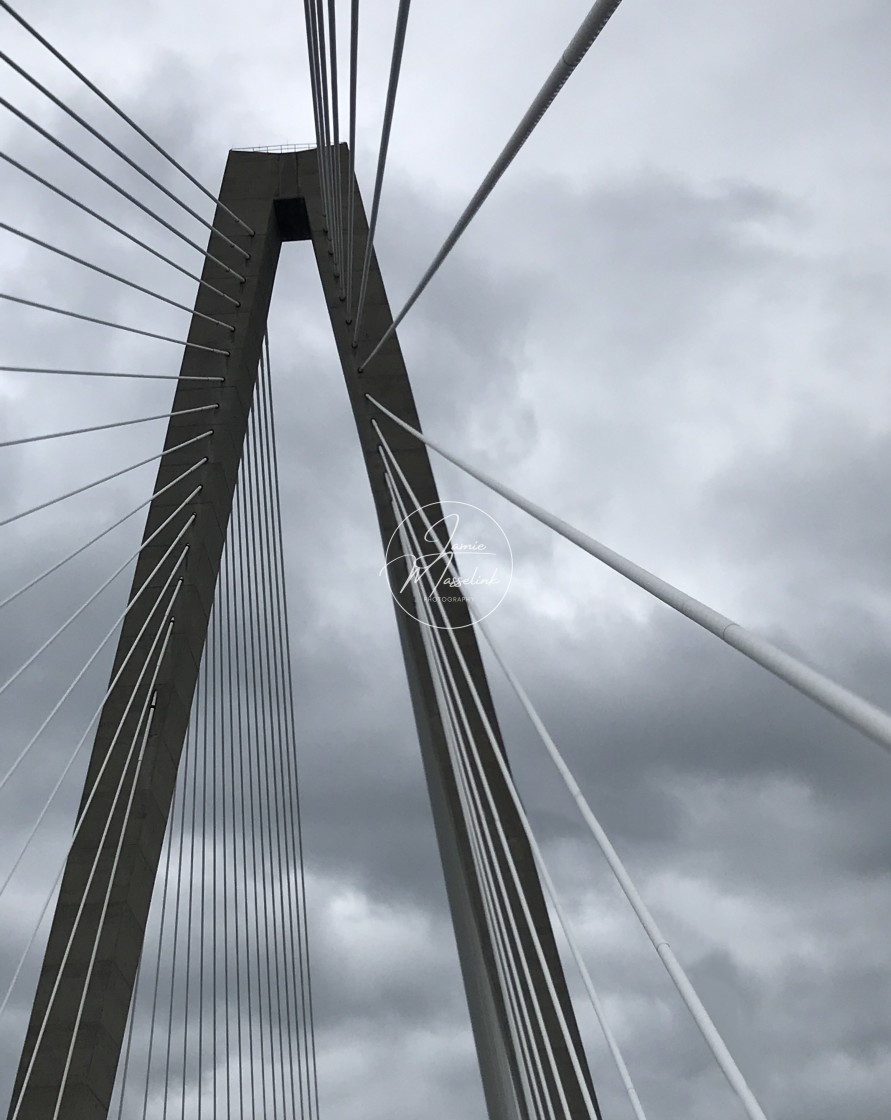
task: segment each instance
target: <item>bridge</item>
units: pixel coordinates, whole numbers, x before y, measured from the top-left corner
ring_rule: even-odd
[[[738,463],[724,464],[721,411],[731,402],[763,437],[761,499],[785,541],[810,508],[795,484],[808,452],[782,443],[784,399],[762,369],[739,371],[730,340],[757,332],[748,312],[709,302],[712,366],[676,394],[640,363],[640,338],[653,328],[667,350],[684,315],[678,255],[700,249],[704,266],[693,304],[720,281],[708,241],[723,232],[731,266],[783,292],[782,249],[798,219],[787,200],[753,184],[725,182],[709,196],[659,182],[653,194],[683,228],[665,252],[642,257],[627,192],[557,192],[546,177],[514,200],[507,248],[497,268],[486,249],[513,175],[584,73],[618,41],[633,0],[594,3],[567,32],[463,202],[420,256],[412,197],[389,186],[388,160],[414,93],[405,53],[419,11],[395,4],[368,191],[357,174],[367,122],[360,47],[381,32],[358,5],[306,0],[301,26],[313,143],[228,146],[215,154],[219,186],[192,173],[190,154],[203,141],[158,134],[143,99],[131,104],[30,13],[1,0],[8,142],[3,141],[5,394],[1,702],[3,706],[0,1012],[9,1120],[451,1114],[538,1117],[880,1115],[891,1073],[878,995],[887,988],[883,932],[890,699],[875,656],[887,646],[885,582],[871,570],[858,581],[825,520],[810,541],[824,563],[800,560],[803,627],[775,601],[766,556],[733,568],[713,539],[749,516]],[[552,325],[580,347],[590,380],[562,377],[523,330],[544,239],[563,243],[567,269],[624,231],[622,259],[573,305],[564,284],[538,294]],[[886,429],[866,358],[853,381],[795,383],[800,414],[835,407],[834,435],[860,422],[834,517],[848,529]],[[714,527],[683,535],[697,500],[667,491],[659,456],[690,453],[688,480],[715,492]],[[377,255],[385,245],[411,277],[395,304]],[[658,307],[635,297],[648,261],[667,277]],[[743,371],[749,379],[722,398],[715,382]],[[566,457],[543,494],[554,446]],[[604,369],[605,340],[626,365]]]

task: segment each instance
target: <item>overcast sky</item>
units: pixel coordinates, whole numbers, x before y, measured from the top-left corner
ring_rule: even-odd
[[[424,425],[429,433],[580,528],[886,707],[891,706],[888,479],[891,468],[891,163],[890,8],[877,0],[754,0],[744,5],[625,0],[399,334]],[[891,824],[891,758],[759,669],[440,461],[434,463],[442,499],[475,503],[501,523],[514,551],[515,581],[490,623],[765,1108],[776,1120],[880,1120],[891,1097]],[[283,253],[269,328],[280,432],[322,1102],[324,1120],[482,1119],[484,1108],[438,858],[370,496],[313,260],[305,244]],[[230,147],[313,141],[301,5],[280,0],[77,4],[40,0],[22,8],[47,36],[215,191]],[[400,307],[586,12],[585,0],[416,3],[411,13],[376,248],[392,306]],[[742,1115],[496,668],[491,679],[520,788],[651,1120],[691,1120]],[[0,439],[166,411],[170,384],[40,378],[0,374]],[[0,363],[176,373],[178,348],[0,303]],[[0,451],[0,518],[157,450],[163,424]],[[0,290],[181,337],[188,317],[0,234]],[[2,219],[191,304],[195,286],[0,163]],[[153,466],[4,530],[0,597],[149,495]],[[142,515],[0,619],[3,679],[138,546]],[[37,669],[3,697],[4,759],[16,754],[125,603],[124,577]],[[2,112],[0,146],[193,269],[200,258]],[[27,830],[108,678],[101,656],[16,787],[0,794],[3,829]],[[373,4],[362,15],[357,175],[370,201],[396,5]],[[77,787],[70,786],[41,831],[32,862],[3,899],[1,944],[22,950],[70,831]],[[210,216],[212,205],[156,159],[2,14],[0,44]],[[148,199],[155,194],[7,70],[2,94]],[[567,969],[605,1118],[632,1115],[571,965]],[[0,1025],[4,1092],[18,1055],[28,1005],[24,984]],[[157,196],[151,203],[202,244],[205,231]],[[14,954],[0,947],[4,992]]]

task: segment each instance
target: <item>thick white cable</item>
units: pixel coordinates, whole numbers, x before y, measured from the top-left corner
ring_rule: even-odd
[[[356,311],[352,342],[353,349],[358,343],[370,272],[374,238],[377,222],[388,150],[406,34],[410,0],[400,0],[397,17],[392,54],[372,204]]]
[[[497,906],[493,877],[483,853],[482,828],[471,802],[467,778],[465,774],[466,758],[460,752],[466,749],[459,745],[460,732],[455,708],[461,702],[458,696],[451,696],[446,681],[441,651],[435,648],[427,627],[423,625],[421,634],[428,662],[434,670],[433,681],[453,768],[457,779],[456,785],[463,815],[467,823],[473,861],[480,884],[483,903],[494,949],[501,987],[507,998],[506,1013],[514,1051],[518,1056],[517,1065],[529,1114],[539,1117],[545,1116],[545,1104],[552,1120],[555,1115],[551,1098],[547,1091],[539,1050],[532,1040],[533,1034],[528,1008],[523,998],[515,957],[508,948],[507,930],[503,918],[504,911],[510,916],[510,909],[502,898],[503,911]],[[411,588],[419,618],[422,613],[429,627],[434,628],[432,616],[418,592],[417,583]],[[490,858],[497,867],[490,833],[487,829]],[[410,549],[400,528],[400,538],[408,555]],[[530,1067],[537,1065],[538,1079],[533,1078]],[[520,945],[514,922],[515,945]],[[522,1018],[525,1034],[519,1022]]]
[[[60,1110],[85,1005],[89,985],[92,977],[105,920],[107,914],[125,836],[145,756],[145,751],[151,731],[157,700],[156,683],[173,627],[171,618],[137,726],[140,730],[144,719],[145,727],[125,809],[119,838],[117,842],[88,965],[58,1091],[52,1120],[58,1120]],[[97,866],[101,854],[97,852],[96,861]],[[109,819],[109,825],[114,809],[113,805]],[[88,884],[84,895],[90,890]],[[134,734],[134,743],[139,735]]]
[[[24,585],[0,602],[0,610],[12,602],[47,577],[75,558],[91,546],[118,527],[150,503],[183,480],[190,474],[208,461],[205,457],[194,464],[176,478],[155,492],[136,507],[107,527],[96,535]]]
[[[146,337],[173,343],[177,345],[210,353],[220,354],[226,357],[230,355],[229,351],[203,345],[121,324],[61,308],[5,293],[0,293],[0,299],[21,305],[47,311],[67,317],[116,329]]]
[[[178,309],[186,311],[191,315],[233,332],[235,327],[199,311],[193,306],[188,306],[89,261],[4,222],[0,221],[0,229],[56,254],[79,265]]]
[[[548,109],[619,5],[620,0],[597,0],[590,10],[512,135],[436,255],[433,261],[393,322],[360,367],[360,371],[369,364],[409,311],[453,248]]]
[[[62,431],[0,442],[0,448],[31,443],[107,430],[111,430],[142,423],[160,420],[168,420],[172,418],[201,412],[216,411],[220,407],[217,403],[192,408],[130,420],[115,422],[78,429]]]
[[[152,534],[143,541],[138,549],[130,555],[76,611],[26,660],[0,688],[1,696],[18,678],[91,604],[141,553],[168,524],[175,514],[171,514]],[[2,790],[6,777],[0,781],[0,788]],[[194,520],[194,514],[189,523]],[[177,538],[182,535],[183,529]]]
[[[22,518],[50,507],[68,498],[76,496],[105,482],[113,480],[131,471],[155,461],[200,441],[213,435],[213,430],[211,429],[163,451],[75,489],[8,517],[0,521],[0,529]]]
[[[652,595],[702,627],[885,748],[891,751],[891,715],[783,651],[766,639],[755,634],[565,522],[447,450],[439,443],[414,429],[367,394],[366,399],[406,431],[483,484]]]
[[[47,895],[30,938],[21,955],[14,973],[0,1004],[0,1017],[3,1014],[21,970],[39,931],[40,926],[58,887],[64,873],[73,843],[78,834],[81,823],[98,785],[94,785],[80,818],[76,824],[71,840],[59,867],[56,877]],[[182,583],[180,580],[168,605],[166,615],[168,616]],[[149,617],[154,614],[157,604],[169,585],[169,580],[163,589],[151,611]],[[159,634],[163,632],[163,628],[159,628]]]
[[[171,552],[194,520],[196,515],[192,515],[150,575],[106,634],[46,718],[0,781],[0,791],[13,775],[22,761],[33,747],[43,731],[84,675],[89,667],[115,632],[118,626],[123,620],[169,556]]]
[[[13,166],[32,179],[111,229],[189,278],[197,282],[236,307],[240,307],[240,300],[225,293],[196,274],[192,272],[77,199],[4,152],[0,151],[0,158]]]
[[[768,1120],[696,992],[635,887],[606,834],[592,813],[572,775],[518,682],[499,657],[499,663],[510,680],[578,805],[596,840],[695,1022],[726,1078],[738,1097],[750,1120]],[[386,457],[395,469],[434,540],[438,538],[389,447],[381,436]],[[525,814],[510,774],[500,752],[495,752],[509,792],[521,818]],[[456,642],[455,647],[468,684],[477,702],[482,717],[488,726],[488,720],[471,677]],[[482,631],[488,636],[488,630],[480,623]]]
[[[0,0],[0,6],[50,52],[59,61],[136,132],[207,197],[216,203],[246,231],[253,237],[254,230],[226,206],[198,180],[183,167],[162,147],[121,109],[30,24],[5,0]]]
[[[590,1116],[595,1119],[597,1114],[561,1002],[554,987],[553,978],[514,862],[513,857],[473,734],[465,715],[464,728],[481,786],[484,790],[487,802],[533,944],[541,971],[580,1090]],[[437,600],[451,647],[472,695],[493,753],[501,758],[501,749],[445,611]],[[382,442],[381,451],[384,464],[394,467],[406,491],[427,525],[429,533],[432,528],[389,447],[377,427]],[[533,1002],[564,1110],[569,1118],[570,1111],[555,1059],[541,1015],[538,1000]],[[388,471],[391,494],[402,512],[410,534],[414,533],[401,498]],[[525,953],[520,952],[520,956],[530,989],[534,992]],[[451,688],[456,690],[456,683],[447,659],[446,668]],[[430,581],[432,591],[437,590],[428,569],[424,567],[421,574]],[[424,552],[414,537],[416,556]]]
[[[146,629],[157,606],[156,601],[116,672],[99,706],[94,713],[64,768],[58,778],[43,807],[21,847],[17,857],[0,886],[0,899],[3,894],[51,805],[64,780],[86,742],[89,733],[95,721],[100,717],[106,701],[117,683]],[[94,792],[110,756],[132,701],[132,696],[122,716],[107,752],[106,757],[98,772],[94,785]],[[92,798],[92,792],[79,816],[78,827]],[[201,490],[200,486],[184,501],[179,510]],[[166,589],[176,569],[175,568],[162,590],[162,594]],[[134,687],[134,694],[142,679],[140,675]]]

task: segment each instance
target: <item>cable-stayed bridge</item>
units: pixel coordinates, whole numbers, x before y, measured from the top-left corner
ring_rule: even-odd
[[[118,319],[112,303],[85,305],[76,292],[11,290],[1,296],[25,315],[151,339],[178,357],[180,373],[89,368],[86,332],[56,367],[8,361],[3,373],[78,386],[87,402],[95,382],[157,381],[172,398],[164,409],[114,420],[74,421],[57,430],[9,430],[2,451],[116,434],[123,459],[85,455],[87,474],[3,516],[4,529],[25,549],[30,518],[64,518],[67,506],[143,467],[155,475],[141,502],[88,532],[73,522],[62,555],[31,567],[2,595],[17,649],[0,694],[18,705],[0,783],[14,807],[2,890],[22,881],[67,781],[82,774],[83,786],[65,849],[45,853],[52,870],[24,937],[9,925],[16,956],[2,995],[4,1011],[32,984],[9,1105],[9,1117],[320,1115],[320,1093],[301,803],[313,793],[298,783],[299,716],[292,662],[302,614],[287,592],[274,351],[266,328],[280,254],[293,241],[312,251],[368,478],[393,605],[488,1112],[497,1117],[597,1116],[606,1055],[630,1116],[657,1113],[636,1089],[633,1062],[626,1062],[516,788],[485,667],[484,648],[524,710],[674,988],[744,1115],[765,1117],[756,1070],[743,1069],[602,826],[593,792],[577,782],[489,622],[495,578],[466,582],[486,544],[484,521],[473,521],[471,535],[436,486],[436,464],[446,463],[551,531],[882,748],[891,747],[891,716],[786,648],[754,632],[515,490],[491,464],[478,464],[422,428],[396,333],[618,8],[618,3],[592,6],[413,290],[393,314],[373,251],[410,10],[398,4],[376,171],[367,214],[355,177],[359,5],[339,29],[335,4],[306,3],[306,40],[316,144],[230,151],[219,190],[208,191],[164,148],[18,11],[3,1],[4,19],[80,82],[130,133],[125,145],[53,91],[52,80],[3,49],[2,60],[29,94],[21,103],[3,96],[4,110],[55,154],[39,171],[27,154],[2,153],[7,174],[121,239],[192,282],[192,302],[172,298],[169,287],[64,248],[58,221],[40,230],[3,217],[3,235],[171,308],[187,327]],[[29,633],[26,607],[86,557],[87,592],[47,633]],[[596,1065],[586,1050],[558,947],[565,937],[567,968],[576,969],[604,1042]],[[108,217],[91,190],[68,186],[67,160],[140,213],[140,229]],[[120,525],[145,522],[141,541],[109,574],[91,563]],[[91,141],[88,149],[63,141],[31,115],[29,98],[44,97]],[[129,429],[168,425],[150,456],[126,456]],[[78,645],[78,627],[97,602],[112,603],[98,642]],[[179,264],[146,229],[176,238],[193,253],[191,269]],[[87,696],[82,728],[57,733],[72,697]],[[97,144],[129,170],[127,179],[95,161]],[[52,660],[66,645],[80,653],[70,673]]]

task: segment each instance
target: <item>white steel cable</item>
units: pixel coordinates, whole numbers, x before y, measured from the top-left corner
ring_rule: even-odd
[[[61,559],[0,602],[0,611],[16,599],[107,535],[157,498],[172,488],[209,460],[203,458],[194,464],[172,481],[159,489],[133,509]]]
[[[31,936],[20,957],[17,966],[0,1005],[0,1016],[2,1016],[28,954],[35,940],[41,924],[63,876],[72,845],[79,831],[80,821],[84,818],[82,814],[75,827],[71,840],[60,865],[55,879],[47,895]],[[150,613],[149,617],[154,614],[157,605],[169,585],[169,580],[165,585]],[[180,580],[175,590],[167,609],[167,616],[182,584]],[[84,814],[97,787],[95,785],[93,791],[83,809]]]
[[[83,986],[59,1086],[52,1120],[58,1120],[59,1114],[87,997],[87,991],[92,977],[105,920],[107,914],[125,836],[145,756],[145,750],[151,731],[157,701],[156,682],[173,627],[173,618],[168,626],[137,728],[140,730],[145,719],[145,729],[142,735],[139,754],[133,776],[110,872]],[[86,898],[89,891],[89,884],[84,893]],[[109,816],[110,825],[114,805]],[[95,858],[98,865],[100,852]]]
[[[399,0],[393,47],[374,189],[353,332],[352,345],[355,350],[358,343],[370,271],[374,237],[376,229],[391,131],[408,21],[410,0]]]
[[[169,374],[139,374],[135,373],[75,370],[40,367],[0,366],[0,372],[75,376],[109,378],[125,378],[141,380],[171,380],[183,382],[192,382],[207,383],[206,387],[215,387],[225,383],[225,378],[220,376],[185,375]]]
[[[596,0],[507,143],[463,212],[416,287],[392,323],[360,367],[360,371],[374,358],[417,300],[520,150],[619,5],[620,0]]]
[[[176,513],[169,516],[152,534],[143,541],[138,549],[130,555],[68,619],[0,686],[1,696],[18,678],[89,606],[142,552],[167,525]],[[176,541],[194,520],[194,514],[190,520],[177,536]],[[8,775],[0,781],[0,789],[2,789]]]
[[[740,652],[886,749],[891,751],[891,715],[780,649],[771,642],[755,634],[587,535],[446,449],[436,441],[414,429],[367,394],[366,399],[401,427],[481,483],[608,566]]]
[[[635,887],[604,831],[592,812],[536,713],[533,722],[555,763],[559,760],[558,768],[580,809],[584,806],[583,816],[683,1000],[719,1066],[751,1120],[768,1120],[696,992]],[[385,455],[394,468],[434,539],[438,539],[430,523],[384,438],[380,436]],[[489,724],[475,686],[456,641],[454,648],[487,729]],[[512,779],[500,753],[496,751],[507,788],[521,817],[524,811]],[[520,688],[518,695],[532,719],[534,710]],[[509,679],[517,691],[519,684],[511,673]],[[499,663],[507,674],[507,666],[499,659]],[[379,435],[381,430],[373,420]]]
[[[241,306],[241,301],[225,293],[196,274],[191,272],[178,263],[102,215],[6,153],[0,150],[0,158],[15,167],[20,171],[70,203],[176,270],[237,307]]]
[[[604,1009],[564,909],[559,899],[558,893],[530,824],[526,813],[519,801],[515,799],[520,820],[548,896],[560,922],[567,943],[581,976],[597,1020],[637,1120],[647,1120],[637,1092],[614,1034],[606,1018]],[[494,648],[488,627],[484,627],[465,589],[461,590],[470,611],[471,617],[484,634],[501,666],[507,672],[506,667]],[[435,630],[437,626],[428,606],[426,613],[429,626]],[[501,767],[506,780],[510,778],[508,769],[502,760]],[[393,484],[391,476],[387,473],[387,483],[392,492]],[[457,569],[450,562],[449,566],[457,576]],[[416,605],[424,601],[416,596]],[[426,628],[423,632],[426,640]]]
[[[186,311],[193,316],[234,333],[235,327],[187,305],[181,303],[88,261],[7,223],[0,221],[0,229],[47,250],[86,268],[178,309]]]
[[[293,675],[291,664],[290,630],[284,567],[284,553],[281,500],[275,427],[275,413],[268,338],[268,333],[264,341],[266,355],[265,378],[261,380],[261,393],[268,404],[267,444],[274,485],[274,497],[276,596],[279,607],[279,627],[278,640],[283,676],[286,682],[285,699],[288,749],[285,753],[287,780],[291,793],[289,815],[294,865],[299,872],[297,919],[297,949],[300,967],[301,1007],[304,1025],[303,1035],[307,1101],[306,1114],[309,1120],[318,1120],[320,1115],[308,925],[306,881],[300,807],[300,788],[297,776],[297,740]]]
[[[570,1032],[562,1004],[554,987],[553,978],[514,863],[511,851],[492,792],[485,774],[478,748],[469,725],[464,723],[465,732],[477,773],[510,871],[511,877],[536,954],[557,1021],[584,1101],[590,1116],[597,1117],[597,1110],[591,1098],[587,1082],[574,1041]],[[475,702],[493,753],[500,756],[501,750],[488,717],[447,617],[440,603],[440,610],[451,645]],[[415,504],[430,531],[430,525],[399,465],[374,421],[381,444],[382,460],[394,468],[408,495]],[[565,1112],[570,1115],[563,1087],[543,1022],[538,1021],[548,1049],[555,1079]],[[405,506],[394,486],[391,490],[406,519]],[[446,659],[445,667],[452,689],[456,688],[450,665]],[[428,568],[422,568],[422,574],[428,578],[435,592]],[[529,969],[524,954],[520,953],[525,970]],[[409,533],[413,535],[413,527],[406,521]],[[422,550],[415,539],[414,544],[420,555]],[[527,970],[527,981],[531,986],[532,982]],[[536,1001],[537,1017],[541,1015]]]
[[[340,249],[340,264],[344,261],[346,251],[344,245],[345,239],[340,148],[339,97],[338,78],[336,18],[336,9],[335,0],[328,0],[328,10],[331,86],[331,105],[333,140],[335,211]],[[345,298],[343,267],[339,271],[339,289],[341,298]]]
[[[125,767],[113,799],[83,895],[79,905],[42,1021],[14,1108],[11,1112],[10,1120],[17,1120],[43,1037],[86,901],[119,798],[123,788],[127,767]],[[53,1114],[53,1120],[57,1120],[61,1097],[67,1078],[76,1032],[80,1022],[86,990],[92,971],[98,941],[118,863],[120,850],[144,755],[144,739],[132,781],[124,820],[114,857],[108,889],[105,894],[100,921],[100,926],[94,946],[75,1023],[75,1028],[64,1069],[55,1108]],[[146,738],[150,727],[150,721],[145,732]],[[138,739],[134,736],[133,747]],[[152,699],[150,692],[146,700]]]
[[[250,254],[203,217],[108,139],[105,135],[91,125],[74,110],[4,52],[0,49],[0,59],[52,102],[139,174],[180,207],[194,219],[219,237],[246,260],[250,260]]]
[[[155,339],[166,341],[189,348],[222,355],[226,357],[230,355],[230,351],[206,346],[180,339],[113,322],[76,312],[5,293],[0,293],[0,299],[76,319],[101,325]]]
[[[173,157],[136,123],[29,23],[5,0],[0,0],[0,6],[50,52],[59,61],[136,132],[207,197],[216,203],[246,231],[253,237],[254,230],[226,206],[198,180],[176,161]]]
[[[46,800],[28,835],[22,844],[18,855],[0,886],[1,899],[33,838],[50,808],[55,797],[86,742],[88,735],[95,721],[101,716],[105,703],[113,690],[143,635],[153,614],[159,600],[158,599],[144,621],[137,635],[117,670],[99,706],[95,711]],[[113,749],[132,701],[130,697],[94,783],[94,793]],[[92,791],[78,817],[78,829],[93,796]],[[200,491],[200,487],[179,507],[180,511],[186,503]],[[134,695],[142,680],[141,673],[134,687]],[[173,574],[173,572],[161,592],[165,592]]]
[[[199,252],[202,256],[218,265],[227,273],[244,283],[245,277],[225,264],[156,213],[114,181],[99,170],[39,125],[5,98],[0,95],[0,104],[35,131],[133,204],[173,234]]]
[[[345,300],[347,325],[352,323],[352,304],[355,214],[355,195],[356,191],[355,168],[358,50],[359,18],[359,0],[351,0],[350,71],[349,100],[349,147],[347,189],[347,216]]]
[[[440,653],[435,647],[426,626],[434,627],[432,616],[418,592],[417,583],[411,588],[418,617],[422,613],[428,624],[422,627],[421,634],[428,662],[433,669],[433,680],[453,768],[457,779],[456,784],[463,815],[468,827],[468,835],[493,945],[502,988],[507,997],[507,1018],[513,1044],[518,1057],[517,1065],[530,1115],[544,1117],[546,1102],[548,1115],[553,1119],[555,1115],[551,1098],[547,1091],[539,1048],[532,1042],[533,1034],[528,1008],[522,997],[515,956],[509,949],[504,913],[512,918],[510,909],[502,896],[503,912],[496,903],[495,884],[489,865],[483,854],[482,827],[471,801],[464,760],[459,753],[463,748],[459,744],[460,733],[455,707],[461,700],[450,695]],[[490,832],[487,839],[491,860],[495,860]],[[531,1067],[537,1065],[538,1079],[532,1078]],[[400,525],[400,539],[406,548],[406,538]],[[520,944],[514,921],[515,944]]]
[[[44,441],[51,439],[87,434],[95,432],[116,429],[142,423],[160,420],[168,420],[172,418],[202,412],[219,410],[217,403],[125,421],[115,422],[78,429],[62,431],[4,441],[0,441],[0,448]]]
[[[6,518],[0,521],[0,529],[20,519],[50,507],[62,501],[85,492],[105,482],[113,480],[131,471],[155,461],[200,441],[213,435],[213,428],[163,451],[77,488]]]
[[[131,600],[85,663],[47,717],[0,781],[0,790],[2,790],[58,710],[82,678],[92,663],[150,582],[194,519],[194,514],[183,528],[137,593]]]

